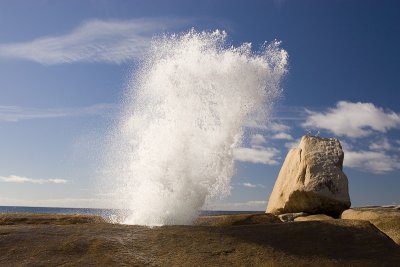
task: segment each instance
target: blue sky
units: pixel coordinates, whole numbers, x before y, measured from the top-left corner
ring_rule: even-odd
[[[232,45],[251,42],[256,49],[266,41],[280,40],[284,49],[289,53],[289,71],[283,83],[284,89],[282,96],[276,104],[271,121],[263,125],[247,125],[244,147],[248,153],[237,158],[237,171],[232,180],[232,195],[210,208],[225,209],[263,210],[287,151],[307,132],[316,133],[320,131],[322,137],[337,137],[342,141],[345,152],[345,172],[349,178],[350,194],[353,206],[400,203],[400,91],[398,83],[400,58],[400,16],[400,3],[393,1],[166,1],[44,1],[0,1],[0,149],[0,205],[58,206],[77,207],[104,207],[108,206],[107,197],[97,191],[99,148],[119,109],[124,90],[131,74],[137,67],[141,56],[154,35],[186,31],[191,29],[212,31],[216,29],[225,30]]]

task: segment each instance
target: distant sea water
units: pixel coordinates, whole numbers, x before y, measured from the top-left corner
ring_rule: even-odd
[[[16,206],[0,206],[0,213],[24,213],[47,214],[75,214],[92,215],[96,215],[101,216],[105,218],[112,218],[119,215],[124,212],[122,210],[112,209],[106,209],[84,208],[71,208],[49,207],[38,207]],[[229,215],[240,214],[252,214],[261,213],[264,211],[230,211],[208,210],[202,210],[200,213],[201,216]]]

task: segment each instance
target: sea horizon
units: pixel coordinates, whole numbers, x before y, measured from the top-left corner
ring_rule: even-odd
[[[0,206],[0,214],[5,213],[19,213],[54,214],[77,214],[92,215],[96,215],[104,217],[109,217],[114,214],[116,215],[125,211],[121,209],[114,209],[92,208],[86,208],[64,207],[46,207],[24,206]],[[230,210],[200,210],[200,216],[210,216],[223,215],[246,214],[251,214],[264,213],[265,211],[261,211]]]

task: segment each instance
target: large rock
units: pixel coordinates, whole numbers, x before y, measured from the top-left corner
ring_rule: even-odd
[[[346,176],[342,170],[344,155],[340,142],[336,139],[328,139],[311,136],[303,136],[300,143],[299,147],[289,151],[281,169],[269,200],[266,212],[276,214],[301,212],[305,212],[309,214],[326,214],[334,216],[340,215],[343,210],[347,209],[351,206],[348,190],[348,181]]]
[[[7,224],[0,225],[0,266],[146,266],[317,266],[352,266],[356,267],[399,266],[400,258],[400,247],[367,221],[349,220],[312,221],[288,223],[269,223],[258,225],[205,226],[181,225],[154,227],[131,225],[123,225],[100,222],[95,218],[80,222],[75,221],[76,217],[58,216],[47,215],[46,224],[29,214],[15,217],[15,224],[12,215],[8,217]]]
[[[383,232],[399,245],[400,245],[400,206],[388,206],[386,207],[375,207],[355,208],[344,211],[341,216],[342,219],[360,220],[364,220],[368,221],[376,226],[380,230]]]

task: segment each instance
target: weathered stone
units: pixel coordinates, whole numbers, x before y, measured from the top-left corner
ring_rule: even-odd
[[[317,215],[301,216],[300,216],[294,219],[294,221],[318,221],[331,220],[335,219],[330,216],[323,214],[315,214]]]
[[[290,223],[269,223],[261,225],[198,226],[190,225],[173,225],[158,227],[149,227],[134,225],[123,225],[100,222],[95,218],[86,222],[77,222],[75,216],[69,219],[67,215],[60,217],[56,214],[54,219],[47,215],[46,223],[28,214],[17,216],[14,225],[12,216],[8,216],[8,224],[0,225],[0,266],[174,266],[352,266],[357,267],[398,266],[400,261],[400,247],[369,222],[357,220],[337,220]],[[31,222],[23,225],[22,222]]]
[[[299,212],[297,213],[287,213],[278,215],[278,218],[283,222],[290,222],[294,221],[297,217],[306,216],[309,214],[303,212]]]
[[[355,208],[346,210],[342,213],[341,218],[344,219],[360,220],[364,220],[368,221],[373,224],[398,244],[400,245],[400,211],[399,206],[388,206],[384,207],[379,207],[359,208]]]
[[[290,150],[283,164],[268,203],[266,212],[276,214],[301,212],[305,212],[311,214],[326,214],[334,216],[340,215],[342,211],[349,208],[351,204],[348,189],[348,181],[346,176],[342,170],[344,155],[340,142],[336,139],[331,138],[329,139],[311,136],[303,136],[300,143],[299,147]]]
[[[262,224],[277,223],[281,223],[281,220],[276,216],[272,214],[265,213],[261,214],[246,214],[228,215],[206,216],[200,216],[194,223],[194,225],[211,226],[222,226],[239,225]]]

